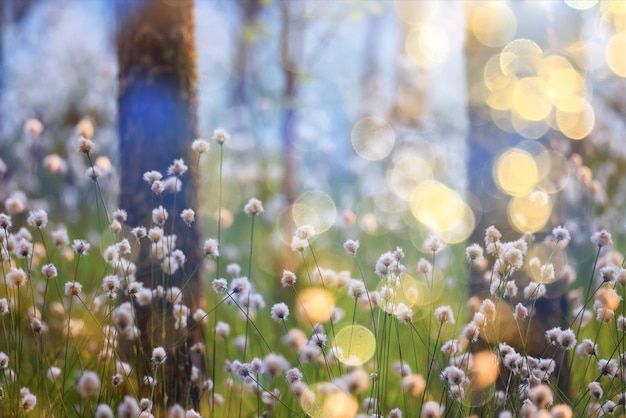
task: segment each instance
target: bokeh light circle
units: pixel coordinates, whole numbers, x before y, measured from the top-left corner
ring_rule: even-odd
[[[313,226],[317,234],[324,232],[331,228],[335,221],[337,213],[335,202],[328,194],[320,190],[312,190],[303,193],[297,197],[292,207],[292,214],[294,223],[298,227],[305,225],[309,225]]]
[[[626,77],[626,33],[621,33],[612,36],[607,43],[605,50],[605,54],[607,63],[612,72],[621,77]]]
[[[540,77],[526,77],[519,80],[515,85],[513,92],[513,98],[514,110],[522,117],[530,121],[538,121],[547,118],[552,109],[552,102],[549,96],[547,84]]]
[[[395,0],[394,3],[396,13],[401,20],[410,25],[417,25],[426,21],[432,21],[439,13],[441,9],[441,5],[437,2],[428,1],[428,2],[423,1],[403,0]]]
[[[552,212],[552,202],[550,198],[546,193],[540,192],[535,192],[525,196],[516,196],[511,199],[509,203],[507,213],[510,224],[520,233],[531,233],[541,230],[547,222]]]
[[[447,61],[449,57],[450,45],[450,41],[448,35],[445,30],[438,25],[428,23],[424,23],[412,29],[407,35],[405,42],[405,50],[408,56],[415,65],[422,68],[427,68],[434,67]]]
[[[560,245],[556,245],[555,242],[543,242],[536,245],[532,246],[526,258],[528,260],[527,265],[527,271],[532,277],[534,281],[547,284],[558,280],[566,267],[568,261],[566,252]],[[555,274],[553,279],[549,280],[542,278],[540,267],[549,263],[553,265]],[[531,261],[536,258],[538,262]]]
[[[471,384],[473,388],[482,389],[490,386],[494,384],[499,375],[500,369],[500,362],[499,358],[495,353],[488,351],[481,351],[474,354],[473,353],[470,371],[472,378]]]
[[[300,293],[296,307],[296,318],[302,323],[309,326],[316,323],[323,323],[329,321],[332,315],[335,304],[334,297],[325,289],[313,287],[315,288],[308,288]]]
[[[537,185],[537,188],[550,194],[556,193],[564,189],[570,178],[570,171],[569,164],[564,155],[557,151],[551,150],[543,150],[537,155],[535,159],[539,172],[539,177],[540,179]]]
[[[414,188],[410,200],[410,208],[413,215],[417,220],[434,232],[443,240],[449,243],[456,243],[462,241],[468,237],[475,224],[475,217],[469,205],[461,198],[457,192],[441,183],[434,180],[426,180],[421,182]]]
[[[351,141],[353,148],[358,155],[365,160],[374,161],[383,159],[389,155],[393,148],[395,143],[395,133],[392,127],[385,119],[378,117],[365,117],[358,121],[353,127],[351,134]]]
[[[493,173],[493,177],[498,187],[505,193],[512,196],[523,196],[529,194],[534,188],[538,180],[538,172],[536,164],[532,155],[521,149],[517,148],[513,148],[506,151],[499,156],[494,165]]]
[[[370,360],[374,354],[376,347],[376,342],[375,337],[372,331],[365,327],[360,325],[350,325],[338,331],[335,335],[334,345],[337,349],[336,356],[339,361],[349,366],[360,365]]]
[[[582,103],[579,111],[569,112],[557,109],[556,116],[556,122],[559,129],[564,135],[571,139],[578,140],[585,138],[592,132],[595,124],[595,113],[592,106],[588,102],[583,99],[583,103]]]
[[[478,40],[484,45],[490,47],[501,47],[513,39],[517,28],[517,20],[511,8],[505,2],[485,2],[475,10],[471,22],[471,29]]]
[[[352,418],[356,416],[359,406],[357,400],[353,397],[347,394],[334,384],[327,382],[321,382],[312,385],[302,393],[299,399],[300,404],[304,412],[309,416],[313,418]]]
[[[570,7],[576,10],[586,10],[594,7],[599,1],[600,0],[564,0],[565,4],[566,4]]]
[[[500,55],[500,63],[502,71],[505,75],[510,75],[527,76],[536,73],[536,70],[540,63],[543,56],[543,52],[537,43],[529,39],[515,39],[507,44],[503,49]]]
[[[393,168],[388,171],[388,182],[393,190],[400,198],[408,201],[415,186],[421,181],[432,178],[433,172],[432,162],[425,159],[416,152],[402,152],[396,159],[394,156],[394,161]]]

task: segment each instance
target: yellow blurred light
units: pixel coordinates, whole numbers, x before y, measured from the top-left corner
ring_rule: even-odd
[[[490,110],[491,118],[494,124],[501,130],[505,132],[512,133],[516,133],[516,128],[513,126],[511,116],[509,111],[491,108]]]
[[[375,337],[371,330],[361,325],[350,325],[343,328],[336,333],[334,346],[338,349],[336,356],[339,361],[347,365],[353,366],[363,364],[371,359],[374,354],[376,347],[376,342]]]
[[[557,70],[568,69],[573,69],[572,65],[568,59],[560,55],[546,55],[540,62],[537,69],[537,76],[541,78],[547,82],[552,74]]]
[[[417,220],[436,233],[439,237],[447,242],[452,243],[460,242],[469,236],[467,229],[471,226],[472,228],[475,220],[474,215],[471,209],[455,191],[444,185],[434,180],[427,180],[418,184],[413,191],[410,200],[410,206],[412,214]]]
[[[548,87],[549,95],[555,107],[564,111],[580,111],[583,105],[586,86],[584,78],[574,69],[559,69],[552,73],[548,81]]]
[[[389,182],[394,192],[401,198],[408,201],[414,188],[418,182],[432,177],[432,166],[430,162],[422,158],[415,153],[408,152],[402,154],[394,163],[393,167],[389,172]]]
[[[370,212],[362,215],[359,219],[358,223],[361,229],[365,232],[369,234],[375,234],[380,232],[379,229],[378,221],[375,214]]]
[[[601,306],[605,307],[612,310],[616,310],[619,305],[621,300],[620,296],[616,293],[614,288],[609,287],[603,287],[598,290],[595,299],[600,302]]]
[[[515,82],[516,78],[514,74],[504,74],[500,62],[500,55],[498,54],[491,57],[484,66],[483,73],[483,78],[486,86],[490,91],[498,90],[511,85]]]
[[[511,225],[520,233],[530,233],[538,231],[544,227],[550,216],[552,211],[552,203],[549,197],[544,200],[547,194],[538,199],[535,194],[536,192],[526,196],[516,196],[511,199],[508,206],[508,218]]]
[[[100,156],[96,158],[94,165],[99,168],[105,173],[107,173],[111,170],[112,166],[111,160],[108,157],[104,156]]]
[[[605,55],[607,63],[612,72],[621,77],[626,77],[626,33],[619,33],[611,37],[607,43],[605,51]]]
[[[84,118],[79,121],[75,128],[75,131],[77,134],[89,139],[93,137],[94,133],[94,128],[93,124],[90,119],[86,118]]]
[[[471,384],[473,388],[485,388],[495,383],[500,371],[500,362],[498,356],[489,351],[481,351],[473,355],[472,358],[470,373],[472,376]]]
[[[595,124],[595,113],[590,104],[585,100],[580,111],[567,112],[557,108],[556,117],[556,122],[559,129],[564,135],[572,139],[579,140],[588,136],[592,131]]]
[[[298,227],[305,225],[310,225],[314,227],[316,233],[321,233],[326,231],[332,227],[335,221],[337,213],[335,202],[328,194],[320,190],[312,190],[303,193],[297,197],[292,207],[292,214],[294,223]]]
[[[395,143],[395,134],[393,128],[385,119],[377,117],[365,117],[357,122],[353,127],[351,134],[351,141],[354,151],[361,157],[367,160],[373,161],[380,160],[388,156],[392,149]]]
[[[543,242],[533,246],[530,249],[527,258],[529,261],[527,264],[527,271],[532,277],[534,281],[542,283],[549,283],[542,277],[540,269],[543,266],[549,263],[553,265],[555,274],[554,276],[554,280],[558,280],[560,278],[564,268],[567,264],[567,255],[564,249],[560,246],[555,244],[555,242]],[[536,263],[530,262],[535,258],[539,261]]]
[[[544,118],[538,121],[533,121],[527,120],[521,117],[515,112],[511,112],[511,121],[515,131],[525,138],[530,139],[538,139],[545,135],[550,127]]]
[[[512,196],[524,196],[530,193],[536,186],[538,179],[538,170],[534,159],[532,155],[525,151],[517,148],[513,148],[506,151],[500,155],[494,165],[493,172],[493,177],[497,185],[503,192]]]
[[[44,158],[42,164],[49,172],[54,173],[65,173],[67,170],[67,164],[64,159],[57,154],[50,154]]]
[[[410,25],[418,25],[424,22],[431,21],[439,13],[440,5],[438,2],[430,1],[396,0],[394,2],[396,13],[401,20]]]
[[[552,109],[552,102],[548,94],[548,87],[542,79],[537,77],[527,77],[519,80],[516,84],[513,93],[513,101],[514,109],[521,117],[530,121],[537,121],[542,120],[548,117]]]
[[[358,403],[356,399],[342,391],[335,385],[331,383],[324,382],[311,385],[310,389],[304,392],[299,399],[302,408],[306,414],[313,418],[354,418],[358,411]]]
[[[576,10],[586,10],[591,8],[595,6],[599,1],[600,0],[564,0],[565,3],[570,7]]]
[[[539,46],[533,41],[528,39],[515,39],[506,45],[503,49],[500,55],[500,65],[504,74],[509,75],[527,76],[535,73],[541,62],[543,56],[543,52]]]
[[[443,63],[448,59],[450,47],[450,41],[447,33],[438,25],[427,23],[423,23],[411,30],[407,35],[405,42],[405,50],[407,55],[416,66],[423,68],[427,68],[434,67]]]
[[[517,27],[517,20],[515,15],[509,6],[503,2],[485,2],[474,11],[471,22],[471,28],[477,39],[484,45],[490,47],[502,47],[514,37]]]
[[[567,184],[569,180],[569,165],[566,158],[559,152],[552,150],[545,150],[539,153],[535,159],[539,172],[539,177],[540,179],[537,185],[537,188],[548,193],[553,194],[562,190]]]
[[[611,0],[607,1],[603,1],[601,4],[602,13],[607,12],[619,15],[626,14],[626,2],[619,0]]]
[[[331,317],[333,309],[335,305],[334,299],[328,291],[320,288],[308,288],[301,292],[297,303],[296,316],[298,320],[306,325],[310,325],[316,323],[323,323],[329,321]]]
[[[505,87],[492,92],[487,97],[485,102],[491,109],[502,110],[510,110],[514,105],[514,90],[517,83],[513,82]]]

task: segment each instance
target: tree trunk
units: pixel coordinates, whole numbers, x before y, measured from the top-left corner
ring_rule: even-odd
[[[147,286],[177,286],[184,290],[184,303],[193,311],[198,305],[200,282],[197,269],[201,262],[198,227],[195,221],[190,228],[180,218],[181,209],[194,208],[197,201],[197,189],[194,180],[197,169],[197,157],[190,158],[190,144],[197,135],[196,50],[194,39],[194,0],[158,1],[149,0],[133,1],[120,0],[117,5],[119,27],[117,41],[119,68],[119,144],[121,189],[120,207],[128,212],[128,223],[131,227],[152,225],[151,216],[153,207],[161,205],[168,211],[169,217],[164,226],[165,234],[176,234],[177,247],[185,253],[186,261],[185,266],[171,276],[162,274],[156,264],[151,266],[150,243],[144,239],[137,260],[137,281],[141,281]],[[137,311],[143,349],[150,353],[153,346],[163,346],[168,351],[167,380],[168,400],[176,402],[195,398],[190,380],[191,365],[186,348],[187,340],[179,338],[181,332],[173,329],[172,324],[162,325],[160,321],[172,322],[172,306],[163,300],[153,301],[151,309]],[[164,174],[172,162],[178,158],[183,158],[191,170],[176,181],[183,186],[179,193],[164,193],[162,197],[154,195],[149,186],[142,178],[145,171],[156,170]],[[176,393],[169,392],[176,387]]]

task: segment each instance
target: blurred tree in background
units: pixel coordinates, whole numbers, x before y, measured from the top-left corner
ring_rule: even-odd
[[[185,266],[173,275],[156,273],[151,269],[150,242],[144,239],[137,259],[138,269],[137,280],[155,286],[160,285],[164,287],[175,286],[184,289],[185,302],[192,310],[198,306],[201,293],[198,271],[201,255],[197,222],[188,226],[179,216],[182,210],[188,208],[197,210],[197,184],[194,180],[198,157],[191,158],[191,143],[197,136],[196,51],[194,35],[194,0],[174,1],[146,1],[117,2],[117,11],[119,28],[117,40],[119,71],[118,110],[119,114],[120,207],[128,212],[128,226],[152,225],[151,213],[156,206],[155,194],[142,176],[146,171],[157,170],[164,175],[164,183],[170,182],[163,193],[156,194],[156,199],[168,212],[170,221],[164,226],[165,234],[178,236],[179,242],[185,242],[184,252],[186,259]],[[181,341],[168,365],[168,386],[180,388],[169,402],[182,402],[189,399],[191,388],[191,361],[188,357],[187,341]],[[161,320],[161,312],[143,312],[140,316],[140,329],[146,352],[151,352],[153,346],[172,346],[175,342],[162,340],[161,327],[150,323]],[[187,173],[168,172],[173,160],[181,157],[192,169]],[[176,332],[166,332],[168,338],[175,338]],[[162,309],[171,309],[164,298]],[[168,278],[168,284],[158,279]]]

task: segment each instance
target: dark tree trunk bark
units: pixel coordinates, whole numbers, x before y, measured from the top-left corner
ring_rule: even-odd
[[[194,181],[197,157],[190,157],[191,142],[197,137],[196,50],[194,39],[194,0],[158,1],[149,0],[131,1],[119,0],[117,6],[119,28],[117,40],[119,68],[119,143],[121,188],[120,207],[128,211],[128,226],[150,226],[152,209],[160,204],[170,213],[164,228],[165,233],[177,235],[177,247],[184,252],[187,260],[183,268],[170,277],[151,267],[150,244],[144,239],[137,260],[137,280],[148,286],[178,286],[184,290],[184,303],[193,311],[198,306],[200,285],[198,269],[202,256],[199,244],[199,231],[196,222],[189,228],[179,216],[182,209],[189,208],[196,209],[197,189]],[[172,318],[171,305],[162,300],[153,301],[151,310],[137,311],[143,350],[151,350],[153,346],[162,346],[168,351],[167,376],[167,395],[170,402],[184,402],[190,399],[196,408],[194,387],[190,383],[191,360],[186,348],[190,339],[180,339],[181,331],[176,331],[171,324],[161,325],[162,318]],[[145,171],[156,170],[164,174],[175,158],[183,158],[192,172],[181,176],[182,190],[177,193],[164,193],[161,198],[154,195],[142,177]],[[194,338],[195,334],[191,331],[188,338]],[[176,387],[176,394],[169,391]],[[151,351],[145,351],[148,358]]]

